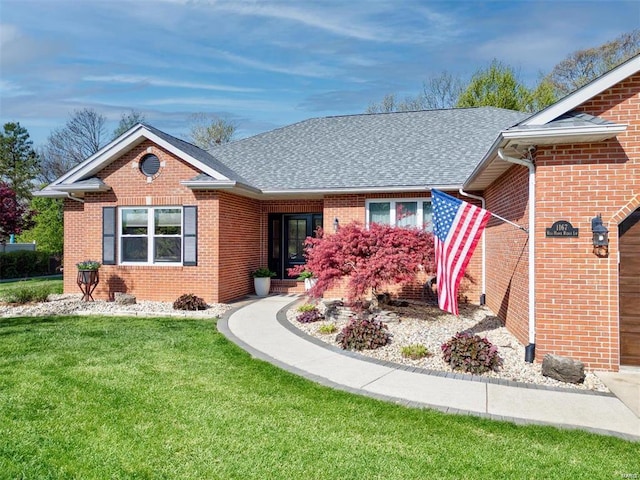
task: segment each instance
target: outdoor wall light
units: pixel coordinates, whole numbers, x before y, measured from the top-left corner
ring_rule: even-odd
[[[336,217],[333,222],[333,228],[334,232],[337,232],[339,229],[339,221],[337,217]]]
[[[607,229],[603,224],[601,214],[592,219],[593,247],[593,253],[600,257],[606,257],[608,254],[608,244],[609,246],[608,233],[609,233]]]

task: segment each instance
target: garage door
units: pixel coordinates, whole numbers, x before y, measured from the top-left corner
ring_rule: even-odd
[[[640,208],[633,213],[619,226],[620,244],[620,272],[619,276],[620,304],[620,342],[621,364],[640,366]]]

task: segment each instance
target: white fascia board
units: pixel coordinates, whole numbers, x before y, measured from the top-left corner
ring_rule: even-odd
[[[112,142],[73,169],[64,176],[54,182],[56,186],[62,183],[72,183],[93,175],[102,169],[123,152],[145,139],[148,139],[189,163],[202,172],[218,180],[230,180],[225,176],[159,137],[150,131],[144,125],[139,124],[137,128],[132,129],[125,137],[122,137]]]
[[[32,192],[33,197],[57,198],[67,198],[67,193],[59,190],[49,190],[45,189],[41,190]]]
[[[529,141],[534,143],[537,141],[544,142],[544,139],[561,139],[566,138],[568,140],[573,138],[577,141],[580,141],[580,137],[601,136],[615,136],[626,131],[628,125],[618,124],[602,125],[595,126],[573,127],[528,129],[510,130],[501,132],[502,137],[507,140],[521,139],[524,141]]]
[[[584,86],[543,110],[525,120],[521,125],[543,125],[574,109],[604,91],[640,71],[640,54]]]
[[[68,192],[103,192],[111,190],[109,186],[104,184],[102,185],[79,185],[71,184],[69,185],[58,185],[56,188],[57,191]]]

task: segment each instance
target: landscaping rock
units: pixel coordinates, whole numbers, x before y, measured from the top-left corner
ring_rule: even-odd
[[[131,305],[136,304],[136,298],[134,295],[118,292],[117,291],[114,295],[114,301],[116,304],[123,305]]]
[[[567,383],[583,383],[585,379],[584,364],[580,361],[565,357],[550,354],[546,354],[543,360],[542,367],[542,375]]]

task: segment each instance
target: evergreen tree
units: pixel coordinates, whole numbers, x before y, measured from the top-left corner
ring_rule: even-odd
[[[0,133],[0,181],[8,185],[16,194],[18,201],[23,202],[31,198],[31,191],[34,187],[32,182],[38,173],[38,169],[40,164],[39,157],[32,147],[32,142],[26,129],[17,122],[9,122],[4,125],[3,129]]]

